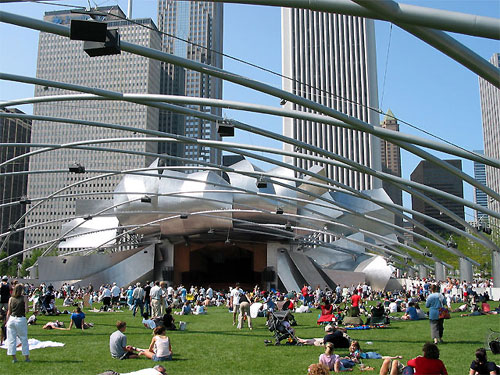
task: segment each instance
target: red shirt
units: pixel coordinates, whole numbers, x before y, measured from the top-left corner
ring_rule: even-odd
[[[407,365],[415,368],[415,372],[414,375],[448,375],[447,371],[442,361],[438,359],[430,359],[420,356],[415,358],[408,361]]]
[[[360,302],[361,298],[358,294],[354,294],[351,298],[352,307],[358,307]]]
[[[306,286],[304,286],[301,291],[303,296],[304,296],[304,297],[308,295],[308,287]]]

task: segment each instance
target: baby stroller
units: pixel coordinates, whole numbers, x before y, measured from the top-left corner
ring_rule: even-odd
[[[280,345],[281,341],[288,338],[288,343],[294,345],[300,345],[294,331],[291,327],[291,321],[295,322],[293,315],[288,311],[279,311],[277,312],[271,312],[268,320],[266,324],[268,328],[274,335],[275,341],[275,345]],[[271,342],[266,340],[266,344]]]

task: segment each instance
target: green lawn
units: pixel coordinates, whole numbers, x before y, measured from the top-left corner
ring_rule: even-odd
[[[255,319],[253,332],[246,329],[240,331],[232,326],[232,315],[224,308],[211,307],[206,316],[195,316],[181,317],[188,323],[186,331],[170,332],[174,361],[166,363],[169,375],[182,374],[271,374],[306,375],[308,365],[316,362],[323,351],[320,347],[276,346],[264,346],[264,340],[272,337],[266,326],[264,318]],[[117,320],[125,320],[128,325],[126,333],[130,345],[147,348],[151,339],[151,332],[142,326],[140,317],[132,317],[130,310],[125,312],[107,313],[94,313],[85,311],[87,317],[86,322],[95,322],[95,327],[84,332],[78,330],[66,331],[45,331],[40,327],[52,317],[40,317],[36,326],[29,327],[29,338],[62,342],[66,345],[61,348],[50,348],[34,350],[31,354],[32,362],[12,364],[5,350],[0,355],[0,374],[44,375],[71,374],[95,374],[111,369],[120,372],[127,372],[153,366],[154,362],[144,359],[122,361],[111,359],[109,352],[108,340]],[[486,335],[489,328],[500,332],[500,319],[498,315],[462,318],[457,314],[452,314],[452,319],[445,321],[444,344],[440,346],[441,358],[445,363],[450,375],[467,374],[476,348],[484,346]],[[384,355],[403,355],[405,360],[419,355],[423,343],[430,340],[429,321],[408,322],[396,321],[387,329],[376,329],[361,331],[350,331],[351,337],[360,341],[365,351],[376,351]],[[323,328],[315,324],[318,314],[316,310],[311,314],[295,314],[298,325],[296,329],[298,336],[304,338],[323,337]],[[377,370],[360,372],[357,368],[352,374],[377,374],[382,360],[368,360],[365,362]],[[500,356],[489,353],[489,359],[498,363]],[[69,323],[69,315],[60,315],[58,319]],[[345,350],[339,350],[337,354],[345,354]],[[492,307],[498,306],[498,302],[493,302]],[[365,343],[372,342],[372,346]]]

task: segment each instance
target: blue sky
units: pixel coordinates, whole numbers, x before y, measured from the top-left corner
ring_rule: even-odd
[[[483,149],[483,144],[478,80],[476,75],[415,37],[387,22],[376,21],[377,62],[380,108],[385,111],[390,108],[396,116],[424,130],[469,150]],[[280,20],[280,9],[275,7],[226,4],[224,12],[224,53],[281,73]],[[35,77],[38,33],[34,31],[0,23],[0,50],[3,56],[0,60],[0,71]],[[478,15],[500,18],[500,1],[496,0],[420,0],[401,2],[433,8],[450,10]],[[228,83],[223,86],[225,99],[280,106],[277,99]],[[487,60],[496,52],[500,52],[500,41],[452,34],[456,38]],[[65,9],[59,6],[28,3],[0,4],[1,10],[41,19],[45,11]],[[280,87],[281,78],[227,59],[223,62],[225,69]],[[228,111],[227,116],[281,133],[281,119],[262,115]],[[0,100],[33,96],[33,86],[0,81]],[[133,18],[150,17],[156,22],[157,0],[134,0]],[[280,144],[265,140],[253,135],[236,133],[235,141],[281,148]],[[420,160],[416,157],[403,152],[403,177],[408,177]],[[90,2],[100,6],[119,4],[125,12],[127,8],[127,0]],[[54,3],[87,6],[87,1],[75,0],[65,0]],[[403,124],[400,130],[412,134],[424,135]],[[472,174],[472,162],[464,161],[463,168],[467,173]],[[465,198],[472,200],[472,189],[465,185]],[[31,108],[24,106],[23,111],[31,112]],[[469,212],[466,219],[472,220]],[[408,197],[404,199],[408,206]]]

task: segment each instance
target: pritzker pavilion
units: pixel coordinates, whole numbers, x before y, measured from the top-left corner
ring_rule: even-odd
[[[304,283],[322,287],[368,281],[375,289],[387,288],[394,267],[412,275],[426,276],[430,268],[441,281],[450,266],[415,241],[423,240],[460,257],[460,279],[472,280],[472,265],[479,264],[465,255],[450,240],[420,224],[416,217],[438,224],[446,231],[486,247],[491,252],[494,287],[500,287],[500,249],[485,232],[462,219],[436,201],[437,196],[489,215],[493,226],[500,218],[499,210],[485,207],[437,189],[383,172],[374,166],[315,145],[306,135],[303,139],[269,131],[265,128],[196,109],[200,106],[253,112],[321,125],[331,129],[360,132],[367,145],[383,139],[444,169],[487,195],[492,202],[500,202],[500,194],[432,154],[428,150],[482,163],[491,168],[500,168],[500,160],[473,152],[448,143],[388,130],[346,114],[325,104],[223,69],[119,39],[114,45],[108,38],[99,48],[116,50],[170,64],[247,87],[276,97],[283,105],[276,107],[218,99],[168,95],[126,93],[53,80],[22,76],[1,72],[0,79],[67,91],[63,94],[46,95],[0,102],[0,109],[22,104],[74,102],[99,103],[105,101],[130,103],[216,123],[220,139],[203,139],[120,124],[0,111],[0,118],[16,118],[121,131],[128,136],[81,140],[65,144],[51,143],[29,144],[30,152],[7,160],[3,166],[33,155],[78,150],[97,155],[104,153],[141,155],[152,161],[149,166],[130,169],[93,169],[86,165],[74,164],[68,168],[6,173],[47,174],[55,176],[79,175],[47,196],[29,196],[3,206],[22,204],[27,206],[26,214],[0,235],[1,249],[6,247],[12,234],[48,224],[43,222],[21,225],[24,218],[45,204],[71,198],[75,203],[75,216],[58,219],[61,229],[58,238],[24,247],[23,253],[45,249],[32,271],[35,277],[55,284],[65,282],[97,285],[112,280],[123,286],[139,280],[161,279],[173,283],[227,285],[237,282],[298,291]],[[416,36],[471,70],[496,90],[500,87],[500,69],[482,58],[443,31],[499,40],[499,19],[475,16],[400,4],[390,1],[341,0],[333,1],[234,1],[225,2],[279,6],[343,14],[390,21]],[[120,146],[130,142],[145,144],[167,143],[189,145],[224,153],[221,164],[146,151],[125,151]],[[392,202],[381,186],[383,180],[422,200],[459,224],[464,230]],[[71,27],[0,11],[0,21],[69,38]],[[231,142],[234,131],[255,134],[283,142],[282,149]],[[119,182],[113,190],[75,194],[78,185],[119,175]],[[345,170],[363,180],[359,190],[331,175],[333,170]],[[395,225],[395,215],[419,228],[426,236]],[[261,170],[254,161],[261,161],[274,166],[267,170]],[[415,259],[416,255],[432,259],[434,267]],[[17,143],[2,143],[0,147],[16,147]],[[4,262],[21,255],[15,253],[0,261]],[[59,249],[58,256],[47,256],[55,249]]]

